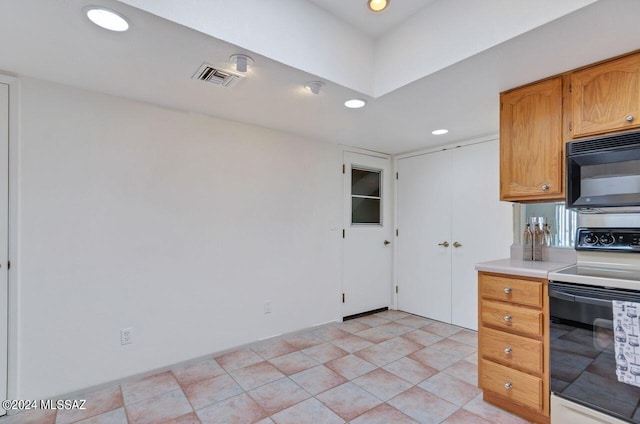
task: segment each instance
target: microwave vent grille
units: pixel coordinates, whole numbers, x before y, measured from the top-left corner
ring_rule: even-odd
[[[607,136],[572,142],[568,144],[567,154],[571,155],[588,153],[596,151],[601,151],[623,149],[634,147],[640,147],[640,131],[631,132]]]

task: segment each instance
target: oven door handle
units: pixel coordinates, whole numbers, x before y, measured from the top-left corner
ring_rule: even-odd
[[[549,292],[549,296],[562,300],[579,303],[583,303],[606,307],[612,307],[612,301],[608,300],[577,295],[575,295],[551,289]]]

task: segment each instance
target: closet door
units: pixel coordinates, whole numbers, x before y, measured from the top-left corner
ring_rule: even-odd
[[[397,160],[399,176],[397,186],[398,218],[397,257],[398,309],[444,322],[451,322],[451,240],[450,236],[451,220],[451,191],[450,168],[451,152],[447,150]]]
[[[451,174],[453,195],[451,199],[452,263],[451,269],[452,275],[451,285],[452,295],[452,324],[477,330],[477,273],[474,266],[479,262],[509,257],[512,240],[512,207],[510,203],[499,201],[499,140],[494,140],[452,150]]]

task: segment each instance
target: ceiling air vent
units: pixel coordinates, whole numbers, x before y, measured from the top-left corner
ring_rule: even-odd
[[[242,76],[228,71],[215,68],[211,65],[204,62],[191,78],[212,83],[226,87],[232,87]]]

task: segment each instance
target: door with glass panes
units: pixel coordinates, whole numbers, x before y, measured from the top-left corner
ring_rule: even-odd
[[[387,307],[391,304],[392,294],[391,274],[392,242],[392,222],[391,169],[390,158],[385,156],[376,156],[352,152],[344,152],[344,227],[342,317]]]

